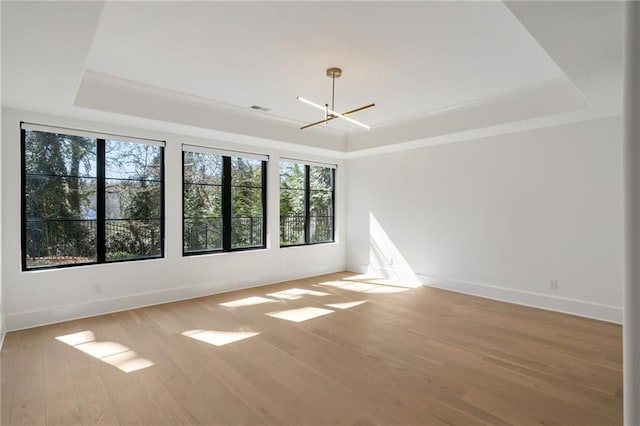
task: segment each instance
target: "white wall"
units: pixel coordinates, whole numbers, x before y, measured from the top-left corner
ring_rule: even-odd
[[[393,275],[409,276],[414,273],[421,283],[463,292],[618,322],[622,320],[623,245],[622,124],[620,116],[475,140],[349,160],[347,219],[347,268],[356,272],[372,271]],[[558,290],[548,289],[550,280],[558,280]]]
[[[2,237],[2,277],[7,331],[75,318],[185,298],[344,270],[345,266],[344,225],[345,221],[344,194],[346,170],[340,160],[280,151],[263,146],[252,146],[135,129],[50,116],[4,108],[2,122]],[[21,271],[20,217],[20,121],[24,121],[166,140],[166,241],[164,259],[24,272]],[[268,154],[270,158],[268,170],[268,248],[264,250],[182,257],[181,145],[186,143]],[[320,245],[279,249],[278,245],[279,237],[278,162],[279,156],[338,164],[336,183],[336,243]],[[96,295],[96,284],[101,284],[102,292]]]
[[[5,326],[4,315],[3,300],[2,277],[2,262],[0,261],[0,350],[1,350],[4,341],[5,333]],[[0,192],[1,194],[2,182],[2,135],[2,124],[0,119]],[[2,198],[0,195],[0,223],[1,225],[2,219]],[[2,259],[2,244],[0,242],[0,259]],[[0,225],[0,241],[2,241],[2,228]],[[0,100],[1,98],[1,88],[0,90]]]
[[[0,350],[3,344],[5,333],[5,325],[4,316],[3,301],[2,278],[2,265],[0,261]],[[0,191],[1,193],[2,181],[2,124],[0,119]],[[2,201],[0,196],[0,224],[2,220]],[[0,83],[0,99],[2,99],[2,88]],[[0,226],[0,242],[2,241],[2,230]],[[0,260],[2,258],[2,248],[0,243]],[[1,12],[2,8],[0,6],[0,28],[1,26]],[[1,64],[1,59],[2,55],[0,53],[0,66]],[[1,45],[0,50],[1,52]]]

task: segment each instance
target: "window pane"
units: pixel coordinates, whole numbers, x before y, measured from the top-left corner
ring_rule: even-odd
[[[284,189],[296,189],[305,190],[305,167],[303,164],[286,162],[280,162],[280,187]]]
[[[262,161],[258,160],[241,158],[231,158],[232,178],[232,185],[236,187],[241,186],[246,186],[256,188],[262,188]]]
[[[105,217],[108,219],[134,219],[139,220],[156,219],[160,219],[161,213],[161,187],[159,182],[151,181],[118,180],[114,179],[106,179],[105,184]]]
[[[161,180],[161,170],[162,148],[158,146],[149,145],[138,143],[121,142],[110,140],[105,141],[105,177],[108,179],[127,179],[150,180]]]
[[[106,256],[107,260],[157,256],[161,254],[161,207],[160,202],[161,198],[160,183],[151,181],[142,181],[106,179],[105,210],[106,220],[105,224]]]
[[[155,219],[142,220],[136,219],[107,219],[105,225],[106,249],[106,260],[113,260],[146,257],[153,257],[161,255],[161,219]]]
[[[281,244],[300,244],[304,243],[305,216],[305,166],[298,163],[280,162],[280,236]]]
[[[96,230],[96,221],[79,219],[30,219],[26,221],[27,267],[32,268],[79,263],[88,263],[96,261],[96,248],[95,244]]]
[[[162,252],[161,219],[162,206],[161,175],[162,147],[144,144],[105,140],[105,255],[107,261],[134,258],[160,256]]]
[[[97,176],[96,167],[96,139],[36,131],[25,131],[25,168],[26,174],[34,174],[68,176],[93,177]]]
[[[36,131],[25,131],[25,180],[24,184],[25,198],[25,242],[26,268],[33,268],[80,263],[96,262],[96,215],[95,211],[96,201],[96,139]]]
[[[310,190],[318,190],[331,191],[333,187],[333,176],[332,169],[327,167],[315,166],[310,166]]]
[[[222,217],[222,187],[218,185],[210,185],[184,184],[184,218],[216,217]]]
[[[184,253],[203,251],[218,250],[222,250],[222,217],[201,217],[197,218],[184,218]]]
[[[259,246],[263,245],[262,188],[232,187],[232,229],[231,248],[237,248]]]
[[[310,243],[334,241],[333,218],[334,214],[333,211],[332,192],[326,191],[310,191]]]
[[[222,249],[222,187],[217,185],[187,184],[185,183],[183,191],[184,203],[184,237],[183,235],[184,252],[188,252],[212,250],[218,250]]]
[[[44,218],[55,219],[96,219],[96,179],[88,178],[79,178],[33,175],[27,175],[25,183],[26,199],[25,211],[27,219],[40,219]]]
[[[184,183],[214,184],[218,185],[222,185],[222,156],[202,153],[186,152],[185,150],[183,167],[184,173]]]
[[[188,253],[203,251],[221,250],[223,246],[222,237],[222,182],[223,158],[218,155],[184,151],[183,156],[183,252]]]
[[[313,216],[333,216],[333,207],[332,192],[328,191],[315,191],[311,190],[310,193],[310,214]]]
[[[231,210],[231,248],[240,248],[260,246],[264,245],[263,236],[263,206],[262,197],[263,193],[262,182],[262,161],[242,158],[231,158],[232,175],[231,186],[231,197],[232,201]]]
[[[280,194],[280,241],[282,245],[305,244],[305,191],[301,190],[281,189]]]

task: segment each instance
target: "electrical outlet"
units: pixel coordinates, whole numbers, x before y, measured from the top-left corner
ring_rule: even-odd
[[[550,280],[549,283],[549,289],[553,290],[557,290],[558,288],[558,280]]]

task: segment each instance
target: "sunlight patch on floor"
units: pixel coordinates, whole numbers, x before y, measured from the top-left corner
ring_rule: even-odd
[[[285,290],[278,292],[266,294],[269,296],[278,298],[283,299],[292,300],[296,300],[301,298],[305,295],[320,296],[327,296],[330,294],[324,292],[309,290],[307,289],[294,288]]]
[[[422,285],[415,282],[405,281],[395,277],[386,277],[373,273],[368,273],[366,274],[360,274],[347,277],[341,278],[342,281],[353,282],[361,282],[374,284],[410,288],[414,288],[419,287]]]
[[[384,277],[376,274],[372,274],[366,273],[365,274],[361,274],[353,275],[347,277],[341,278],[342,280],[347,281],[368,281],[381,280],[386,278]]]
[[[286,320],[296,322],[303,322],[315,318],[329,314],[334,312],[334,311],[322,308],[310,307],[301,308],[281,311],[268,313],[264,314],[272,317]]]
[[[359,282],[330,281],[326,281],[315,285],[318,286],[324,286],[338,288],[350,291],[364,293],[374,294],[397,293],[405,292],[410,290],[412,288],[392,286]]]
[[[206,330],[190,330],[180,333],[184,336],[188,337],[216,346],[221,346],[242,340],[259,335],[259,332],[247,332]]]
[[[96,341],[94,333],[90,330],[80,332],[56,337],[57,340],[73,347],[91,356],[117,368],[127,373],[143,369],[154,365],[154,363],[144,358],[138,356],[136,352],[125,346],[117,342],[101,341]]]
[[[326,306],[338,309],[348,309],[368,302],[365,300],[363,301],[346,302],[342,303],[327,304],[324,306]]]
[[[220,306],[231,307],[237,307],[250,306],[262,304],[267,303],[277,303],[278,301],[272,299],[256,296],[254,296],[245,298],[219,304]]]

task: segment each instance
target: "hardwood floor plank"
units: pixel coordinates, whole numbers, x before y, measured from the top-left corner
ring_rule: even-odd
[[[43,344],[46,417],[46,424],[51,425],[81,425],[82,423],[74,380],[68,360],[66,347],[54,338],[66,333],[66,328],[54,326],[45,327],[46,332]]]
[[[42,328],[31,332],[24,332],[13,367],[11,383],[11,388],[7,390],[11,395],[11,413],[9,425],[41,425],[46,424],[46,415],[45,392],[43,348],[44,341]],[[10,372],[3,371],[4,375]]]
[[[19,349],[22,345],[22,337],[26,333],[19,331],[6,335],[2,352],[0,354],[1,370],[6,373],[1,375],[1,383],[2,389],[1,396],[0,419],[0,424],[10,424],[12,408],[13,408],[12,399],[13,394],[12,390],[20,386],[18,384],[14,387],[13,383],[15,379],[17,370],[15,363]]]

